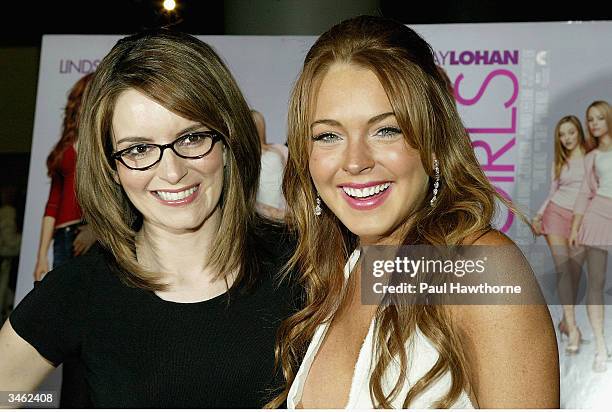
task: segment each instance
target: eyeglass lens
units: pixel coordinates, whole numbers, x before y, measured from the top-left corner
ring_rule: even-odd
[[[133,146],[128,150],[122,153],[121,157],[128,167],[137,168],[143,168],[150,167],[161,159],[161,147],[149,144],[139,144]],[[198,157],[204,155],[210,150],[213,143],[213,137],[207,134],[189,134],[178,139],[173,143],[173,147],[176,153],[184,157]]]

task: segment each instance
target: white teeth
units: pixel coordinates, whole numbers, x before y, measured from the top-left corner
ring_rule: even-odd
[[[361,189],[357,188],[346,187],[342,187],[342,188],[346,194],[352,197],[359,198],[363,198],[368,197],[381,192],[385,190],[389,187],[391,183],[387,181],[387,183],[382,184]]]
[[[198,190],[198,186],[196,186],[192,188],[181,192],[168,192],[156,191],[157,195],[163,200],[168,201],[175,201],[182,200],[194,193],[194,192]]]

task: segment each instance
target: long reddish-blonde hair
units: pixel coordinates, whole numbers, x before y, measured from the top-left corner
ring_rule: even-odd
[[[400,127],[409,144],[418,150],[426,172],[433,177],[433,154],[439,161],[443,182],[435,204],[430,208],[429,197],[422,200],[412,218],[414,222],[404,234],[403,244],[457,245],[488,231],[496,208],[496,199],[512,208],[495,190],[481,169],[445,81],[435,64],[431,48],[417,33],[400,23],[386,18],[362,16],[338,24],[322,35],[309,51],[290,99],[288,127],[288,142],[290,154],[284,177],[283,187],[288,206],[288,219],[299,235],[297,249],[288,266],[299,271],[305,294],[305,307],[282,323],[277,344],[277,361],[283,372],[288,385],[267,407],[278,407],[286,399],[302,358],[318,325],[331,320],[343,295],[343,267],[352,249],[358,245],[358,240],[326,206],[318,218],[313,215],[316,191],[309,172],[309,162],[311,134],[309,127],[318,84],[332,64],[347,63],[369,69],[376,74],[388,97]],[[415,398],[446,373],[450,373],[452,380],[448,393],[431,406],[443,409],[452,406],[467,385],[466,364],[461,343],[447,308],[441,305],[397,305],[379,306],[375,318],[375,338],[377,350],[373,358],[373,372],[370,381],[370,395],[376,407],[389,408],[405,386],[410,362],[404,347],[418,329],[433,343],[440,355],[434,366],[419,380],[412,385],[402,403],[406,409]],[[399,359],[401,375],[388,393],[383,386],[383,375],[388,366]],[[434,182],[430,179],[430,195]]]
[[[69,93],[66,106],[64,110],[64,114],[61,137],[48,156],[46,161],[49,177],[59,172],[64,150],[75,143],[78,138],[78,121],[82,99],[85,91],[94,73],[89,73],[79,79],[73,86]]]

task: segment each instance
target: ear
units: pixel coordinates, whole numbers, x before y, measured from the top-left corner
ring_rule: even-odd
[[[223,145],[222,156],[223,154],[223,166],[225,167],[227,164],[227,149],[225,145]]]

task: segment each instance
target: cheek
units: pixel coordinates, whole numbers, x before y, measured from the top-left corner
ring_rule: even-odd
[[[221,176],[223,173],[223,160],[221,156],[217,159],[210,159],[206,158],[200,159],[194,161],[194,166],[198,171],[200,173],[206,176],[216,175],[220,174]]]
[[[224,158],[229,155],[224,153],[224,145],[219,141],[214,147],[211,153],[201,159],[195,161],[202,163],[204,168],[206,168],[212,172],[216,171],[220,168],[223,168],[224,162]]]
[[[138,191],[146,190],[147,186],[151,179],[151,175],[150,171],[137,171],[127,170],[124,168],[119,168],[118,173],[117,171],[118,182],[123,188],[126,193],[131,197],[131,193]]]
[[[427,175],[423,167],[420,156],[414,149],[406,150],[405,149],[400,151],[391,151],[385,154],[386,160],[385,162],[388,166],[397,176],[414,183],[420,182],[427,179]]]
[[[395,164],[395,170],[402,183],[402,189],[404,193],[403,197],[408,200],[408,204],[413,205],[427,194],[429,177],[424,169],[419,156],[418,156],[400,157],[397,158]]]
[[[191,168],[201,175],[205,178],[214,178],[214,181],[209,183],[216,183],[223,184],[224,168],[224,157],[221,149],[214,148],[216,149],[207,156],[201,159],[191,160]]]
[[[311,152],[311,155],[309,161],[309,170],[314,183],[319,189],[324,184],[332,179],[339,168],[339,158],[338,154],[328,151],[317,150],[315,147]]]

